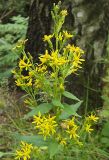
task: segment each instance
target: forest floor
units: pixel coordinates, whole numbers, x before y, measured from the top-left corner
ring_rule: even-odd
[[[20,118],[24,116],[23,115],[26,109],[24,106],[23,100],[20,98],[22,93],[19,92],[15,90],[14,91],[10,91],[6,88],[0,88],[0,159],[2,160],[12,160],[12,158],[10,159],[9,156],[1,159],[2,155],[1,154],[5,152],[6,153],[13,152],[13,149],[15,145],[14,137],[13,139],[14,134],[22,130],[25,126],[25,124],[23,124],[23,120]],[[24,108],[24,110],[20,109],[23,108]]]

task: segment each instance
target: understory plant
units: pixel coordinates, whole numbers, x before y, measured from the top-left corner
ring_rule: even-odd
[[[80,106],[82,102],[74,95],[66,90],[66,78],[72,74],[76,74],[81,67],[81,65],[84,60],[83,58],[84,52],[82,49],[69,43],[73,35],[67,31],[62,29],[63,24],[67,15],[67,10],[61,10],[60,7],[61,3],[59,1],[58,5],[54,5],[52,12],[51,11],[53,22],[54,22],[53,33],[49,35],[45,35],[43,39],[44,42],[48,44],[44,54],[39,55],[39,63],[34,63],[32,57],[29,53],[25,54],[24,45],[27,41],[21,41],[16,47],[17,51],[22,52],[22,57],[19,62],[18,67],[13,71],[15,79],[16,85],[18,86],[27,93],[25,101],[31,111],[23,118],[28,119],[33,117],[31,125],[33,125],[33,134],[23,135],[21,139],[21,144],[18,148],[15,153],[15,159],[22,160],[27,160],[31,159],[33,160],[40,159],[38,160],[58,159],[72,159],[74,156],[76,160],[80,155],[82,160],[82,157],[86,146],[86,142],[90,141],[91,137],[91,133],[94,129],[95,124],[99,118],[92,113],[86,117],[82,117],[77,114],[77,110]],[[65,97],[72,100],[72,104],[65,103],[64,99]]]
[[[11,71],[17,64],[17,62],[20,57],[20,51],[19,54],[17,54],[14,49],[13,49],[18,41],[18,40],[23,39],[25,38],[27,27],[27,19],[29,18],[22,17],[19,15],[17,16],[13,16],[10,21],[10,23],[2,24],[0,24],[0,84],[4,82],[4,81],[2,80],[7,79],[12,75]]]

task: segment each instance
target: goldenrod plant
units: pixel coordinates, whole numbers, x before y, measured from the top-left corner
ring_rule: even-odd
[[[97,122],[98,118],[92,113],[86,117],[83,118],[77,114],[77,110],[82,102],[74,95],[66,90],[66,79],[69,75],[77,73],[81,66],[83,61],[84,61],[83,57],[84,51],[80,48],[69,43],[69,40],[74,36],[70,33],[62,29],[63,24],[67,15],[67,10],[60,10],[61,1],[56,5],[54,4],[53,10],[51,13],[54,24],[53,33],[49,35],[44,35],[43,41],[48,44],[48,48],[45,51],[45,53],[39,56],[39,63],[34,63],[32,56],[28,53],[26,54],[24,50],[24,45],[27,41],[20,41],[16,48],[22,53],[22,57],[19,62],[17,68],[13,71],[15,78],[16,85],[22,88],[27,94],[27,98],[25,102],[31,110],[24,118],[27,119],[33,116],[33,120],[32,124],[34,128],[35,138],[33,142],[33,135],[29,137],[24,141],[22,139],[20,148],[16,150],[15,159],[22,160],[28,160],[30,159],[35,160],[36,158],[40,160],[57,159],[57,156],[61,156],[60,159],[63,157],[68,156],[72,157],[73,148],[80,148],[84,147],[85,141],[87,141],[94,129],[93,125]],[[72,104],[68,104],[64,102],[64,96],[73,100]]]

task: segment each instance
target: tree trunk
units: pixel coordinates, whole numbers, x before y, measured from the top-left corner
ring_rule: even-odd
[[[85,56],[85,62],[84,71],[78,76],[71,76],[70,79],[70,83],[69,87],[71,91],[76,93],[83,97],[84,95],[86,98],[86,109],[89,104],[89,106],[96,105],[100,105],[100,94],[96,93],[100,90],[101,86],[101,76],[103,72],[103,66],[98,63],[97,60],[102,57],[105,53],[106,43],[108,35],[109,23],[109,0],[96,0],[98,1],[92,0],[65,0],[63,1],[62,2],[62,7],[67,9],[69,14],[68,15],[66,19],[64,27],[68,29],[70,31],[76,33],[76,35],[72,40],[73,43],[79,46],[83,49],[84,49],[86,53]],[[29,22],[27,34],[28,42],[26,46],[26,51],[28,51],[33,55],[36,60],[37,58],[37,54],[39,53],[43,53],[45,47],[43,43],[42,44],[42,39],[44,34],[49,34],[51,31],[51,19],[50,12],[52,8],[53,3],[58,1],[56,0],[52,1],[48,0],[34,0],[31,4],[30,11]],[[78,85],[77,82],[81,82]],[[88,101],[90,97],[91,101]]]
[[[57,0],[51,0],[53,1],[47,0],[34,0],[32,1],[31,2],[29,16],[29,21],[27,33],[27,36],[26,36],[28,40],[26,46],[25,50],[31,53],[33,57],[37,60],[38,56],[38,53],[43,53],[44,49],[44,47],[45,47],[42,39],[45,34],[49,34],[51,30],[51,13],[50,13],[53,3],[57,2]]]

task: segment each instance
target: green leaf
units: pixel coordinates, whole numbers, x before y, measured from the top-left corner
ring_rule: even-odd
[[[103,144],[107,147],[109,147],[109,138],[105,137],[102,137],[100,140],[102,144]]]
[[[28,119],[28,118],[33,116],[34,115],[38,115],[39,111],[41,114],[48,113],[53,107],[54,106],[50,103],[43,103],[39,105],[35,108],[31,110],[33,111],[31,111],[26,115],[25,115],[24,119]]]
[[[101,135],[102,134],[104,136],[108,137],[109,139],[109,122],[106,122],[103,127]]]
[[[53,141],[50,141],[48,145],[48,150],[50,155],[50,159],[51,158],[56,154],[59,152],[60,152],[61,147],[57,142],[52,140]]]
[[[44,141],[43,136],[39,135],[28,135],[24,136],[26,135],[21,135],[17,133],[15,135],[14,133],[14,138],[19,141],[22,141],[33,144],[33,145],[42,146],[46,146],[47,145],[47,141],[48,140]]]
[[[63,109],[64,107],[62,103],[61,104],[60,100],[56,99],[53,99],[52,102],[53,105],[59,107]]]
[[[59,117],[59,119],[66,119],[71,116],[74,115],[74,116],[78,116],[81,117],[76,113],[82,102],[81,100],[80,102],[79,102],[75,104],[70,105],[66,104],[64,104],[64,108],[63,111]]]
[[[68,98],[73,100],[80,101],[76,96],[71,93],[67,91],[65,91],[64,90],[63,95]]]
[[[8,156],[14,154],[11,152],[0,152],[0,158],[4,156]]]
[[[108,118],[109,116],[109,109],[104,109],[100,112],[100,116],[106,118]]]
[[[6,154],[4,152],[0,152],[0,158],[4,156]]]
[[[105,152],[105,148],[101,149],[97,147],[96,148],[95,150],[96,152],[97,153],[104,157],[103,159],[107,158],[106,159],[108,158],[109,160],[109,154],[106,150]]]

